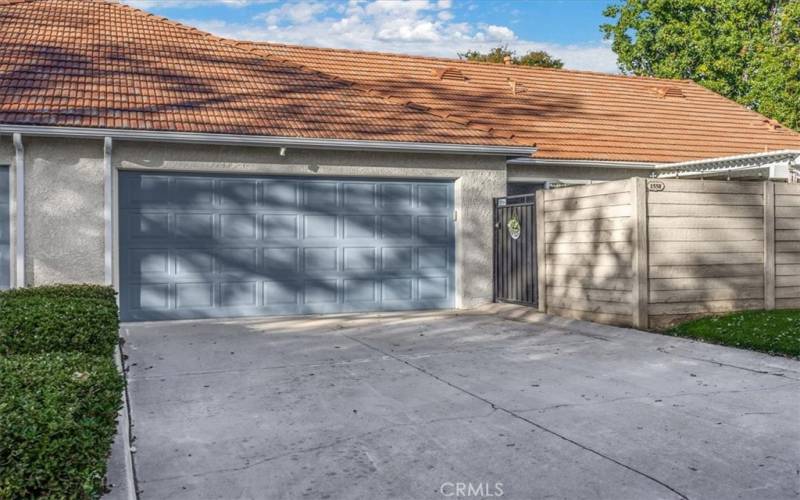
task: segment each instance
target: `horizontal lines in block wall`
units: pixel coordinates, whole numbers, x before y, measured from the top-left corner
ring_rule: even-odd
[[[691,193],[696,195],[705,194],[735,194],[740,195],[744,194],[763,195],[763,183],[759,182],[738,182],[707,180],[700,181],[693,179],[665,179],[662,193]],[[654,192],[649,192],[650,195],[657,194]]]
[[[650,290],[649,297],[650,304],[661,303],[678,303],[702,301],[706,302],[711,301],[726,300],[749,299],[764,299],[764,286],[756,287],[746,288],[719,288],[703,289],[681,290]]]
[[[704,253],[692,254],[670,253],[654,253],[649,256],[649,264],[651,267],[664,266],[672,266],[693,265],[698,266],[744,264],[755,264],[762,265],[764,261],[764,254],[762,250],[761,252],[737,253]]]
[[[750,276],[763,276],[763,264],[732,264],[710,265],[693,265],[685,264],[674,266],[651,266],[649,272],[650,279],[669,278],[710,278],[727,277]]]
[[[663,191],[661,192],[652,192],[648,193],[648,203],[652,205],[703,205],[763,206],[763,195],[758,194],[724,193],[696,193],[674,192]]]
[[[650,217],[682,217],[691,218],[700,216],[703,217],[726,218],[763,218],[763,205],[720,205],[698,204],[687,204],[683,205],[675,204],[658,204],[648,203],[648,213]]]
[[[655,241],[650,244],[650,254],[669,253],[676,253],[688,255],[698,254],[699,255],[710,253],[727,253],[731,254],[740,253],[751,253],[763,251],[764,245],[762,240],[746,240],[744,241]],[[692,257],[686,257],[688,260]]]
[[[546,233],[546,243],[592,243],[615,242],[632,242],[632,231],[629,229],[619,229],[617,230],[577,231],[569,232],[554,232]]]
[[[585,185],[566,187],[545,191],[545,196],[546,202],[550,202],[558,200],[573,199],[600,196],[604,196],[630,192],[630,183],[627,179],[620,181],[606,182],[593,185]]]
[[[550,290],[548,290],[548,307],[586,312],[618,314],[619,315],[632,313],[632,304],[619,302],[607,302],[577,299],[572,298],[556,297],[552,296]]]
[[[756,217],[707,217],[702,212],[694,216],[676,216],[650,217],[648,223],[648,230],[659,229],[759,229],[763,230],[763,214]]]
[[[579,299],[592,302],[610,302],[629,303],[632,299],[632,295],[631,291],[625,290],[616,290],[594,289],[583,287],[574,287],[548,286],[548,298]]]
[[[631,254],[633,251],[633,246],[631,242],[627,241],[612,241],[608,242],[574,243],[556,243],[546,244],[546,250],[547,254],[587,254],[591,255],[596,254]]]
[[[762,227],[755,227],[753,228],[649,228],[648,235],[650,242],[730,242],[753,241],[763,241],[764,237],[764,232]]]
[[[556,221],[546,220],[545,225],[545,233],[551,233],[593,232],[600,231],[610,231],[625,230],[631,233],[632,231],[631,222],[629,217],[615,217],[617,218],[589,219],[565,221]]]
[[[764,301],[761,297],[760,299],[748,299],[720,300],[700,302],[672,303],[651,303],[649,307],[650,316],[656,316],[664,314],[707,314],[746,310],[764,309]]]
[[[546,285],[556,287],[582,288],[596,290],[625,291],[631,291],[633,287],[633,283],[630,278],[620,277],[600,277],[589,274],[584,276],[563,274],[551,275],[549,273],[545,280]]]
[[[567,198],[545,201],[545,212],[569,211],[583,209],[623,205],[629,205],[632,199],[629,192],[574,198]]]
[[[693,278],[678,278],[650,279],[650,291],[658,291],[683,290],[685,291],[715,289],[739,289],[763,287],[764,281],[763,275],[757,276],[722,277],[706,278],[701,277]]]

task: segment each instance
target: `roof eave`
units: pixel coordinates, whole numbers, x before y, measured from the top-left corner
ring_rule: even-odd
[[[559,166],[584,167],[609,168],[641,169],[646,170],[652,170],[657,167],[657,163],[623,161],[605,160],[587,160],[565,159],[531,158],[515,158],[508,161],[508,164],[514,166],[540,166],[544,165]]]
[[[11,134],[18,133],[29,136],[98,139],[109,137],[120,140],[197,144],[228,145],[355,151],[390,152],[504,156],[509,157],[530,156],[536,152],[536,147],[493,145],[387,141],[335,139],[228,134],[196,133],[97,128],[23,125],[0,124],[0,134]]]

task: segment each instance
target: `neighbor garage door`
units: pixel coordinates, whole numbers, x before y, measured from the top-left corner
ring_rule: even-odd
[[[454,305],[454,260],[453,183],[399,180],[298,178],[121,172],[119,180],[120,254],[120,297],[123,320],[176,319],[252,315],[300,314],[450,308]]]

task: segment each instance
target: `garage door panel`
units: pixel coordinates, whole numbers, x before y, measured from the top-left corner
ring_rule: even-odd
[[[192,308],[206,308],[213,307],[214,303],[214,286],[212,282],[180,282],[175,284],[176,307],[179,309]]]
[[[338,207],[338,184],[334,182],[309,181],[301,184],[301,188],[303,195],[303,207],[311,209],[318,209],[323,211],[327,211],[334,207]]]
[[[346,182],[342,184],[343,200],[343,206],[347,209],[363,210],[372,209],[376,206],[376,185],[372,183],[356,183]]]
[[[193,207],[197,207],[203,209],[214,205],[214,180],[210,178],[186,177],[179,177],[172,180],[170,188],[170,204],[188,208]]]
[[[454,235],[452,213],[453,183],[439,182],[283,178],[188,174],[156,175],[122,171],[120,175],[120,211],[121,301],[124,320],[171,319],[256,315],[449,308],[453,306]]]
[[[262,191],[261,205],[265,208],[277,212],[294,212],[299,206],[299,182],[288,180],[268,180],[262,182]]]
[[[234,306],[239,307],[245,306],[254,307],[258,306],[258,281],[234,281],[232,282],[220,282],[220,305],[223,307],[230,307]]]
[[[294,214],[268,214],[262,216],[263,226],[263,239],[271,241],[281,239],[298,239],[299,233],[299,216]]]
[[[447,216],[419,216],[417,219],[417,237],[424,242],[437,242],[449,240],[451,236],[449,232],[449,220]]]
[[[346,239],[375,239],[377,232],[377,217],[372,215],[343,215],[343,237]]]
[[[413,188],[412,184],[406,183],[381,184],[381,206],[385,208],[398,209],[410,209],[412,205],[412,198]]]
[[[290,274],[294,274],[300,271],[299,262],[299,253],[300,249],[296,247],[278,247],[276,248],[266,248],[263,250],[264,260],[263,269],[267,276]]]
[[[218,181],[217,188],[218,203],[221,208],[237,209],[254,208],[257,206],[258,182],[254,180],[228,179],[223,179]]]
[[[218,248],[215,253],[217,266],[216,267],[217,272],[225,274],[239,274],[250,275],[258,271],[258,248]]]
[[[206,249],[177,249],[173,251],[175,258],[175,275],[182,278],[187,276],[198,275],[205,275],[213,272],[213,263],[214,259],[212,254]]]
[[[373,247],[345,247],[343,250],[343,269],[345,272],[354,271],[374,271],[376,268],[376,249]]]
[[[220,235],[222,239],[252,240],[257,239],[258,235],[257,227],[258,223],[256,214],[219,214]]]

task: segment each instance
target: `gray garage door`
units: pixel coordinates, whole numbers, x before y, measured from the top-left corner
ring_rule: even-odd
[[[9,168],[6,166],[0,166],[0,289],[7,289],[10,285],[10,209]]]
[[[236,176],[126,172],[120,173],[120,297],[123,320],[175,319],[253,315],[302,314],[444,308],[454,306],[454,260],[453,183],[443,182]]]

